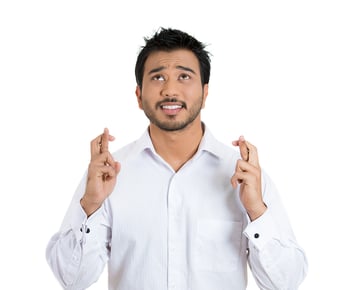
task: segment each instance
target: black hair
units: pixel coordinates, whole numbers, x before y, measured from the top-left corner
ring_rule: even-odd
[[[179,49],[186,49],[194,53],[197,58],[199,62],[202,85],[209,83],[211,66],[210,65],[210,59],[209,52],[205,50],[206,45],[196,39],[192,36],[182,31],[176,29],[166,28],[160,28],[159,32],[158,30],[151,38],[144,37],[145,45],[141,49],[138,55],[135,67],[135,74],[137,85],[142,89],[142,83],[145,63],[148,57],[152,52],[159,51],[166,51],[168,52]]]

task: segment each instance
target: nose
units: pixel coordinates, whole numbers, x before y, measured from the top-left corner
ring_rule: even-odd
[[[177,97],[179,94],[179,90],[177,82],[174,80],[168,79],[163,85],[161,92],[161,95],[164,97],[170,98]]]

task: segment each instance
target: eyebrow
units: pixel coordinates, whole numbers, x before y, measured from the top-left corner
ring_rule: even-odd
[[[196,74],[195,71],[188,67],[183,66],[179,65],[175,67],[177,68],[177,69],[186,71],[190,72],[194,74]],[[159,72],[165,69],[167,67],[163,66],[161,66],[156,68],[155,68],[149,71],[148,75]]]

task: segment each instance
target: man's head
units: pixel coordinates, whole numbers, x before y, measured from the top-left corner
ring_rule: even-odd
[[[210,60],[208,54],[204,49],[204,45],[189,35],[178,30],[168,29],[162,29],[149,39],[145,39],[146,44],[142,49],[138,57],[135,70],[137,85],[135,93],[137,97],[139,108],[143,110],[145,114],[150,121],[150,128],[157,128],[163,131],[178,131],[189,127],[189,125],[193,125],[201,130],[200,110],[204,108],[206,99],[208,94],[208,85],[210,73]]]
[[[135,67],[135,73],[137,85],[142,89],[144,70],[145,63],[150,54],[154,52],[164,51],[167,52],[173,51],[179,49],[185,49],[191,51],[195,55],[198,60],[200,68],[201,77],[202,85],[209,83],[210,75],[210,60],[209,53],[205,49],[205,45],[193,37],[186,33],[179,30],[173,29],[168,29],[162,28],[157,32],[150,38],[145,38],[145,46],[143,46],[138,56]]]

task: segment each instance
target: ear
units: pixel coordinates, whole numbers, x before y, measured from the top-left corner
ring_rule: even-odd
[[[203,96],[202,109],[205,108],[205,105],[208,94],[208,88],[209,90],[208,85],[209,84],[205,84],[203,87]]]
[[[135,90],[135,94],[137,98],[139,108],[142,110],[143,110],[142,101],[142,95],[140,86],[137,85]]]

